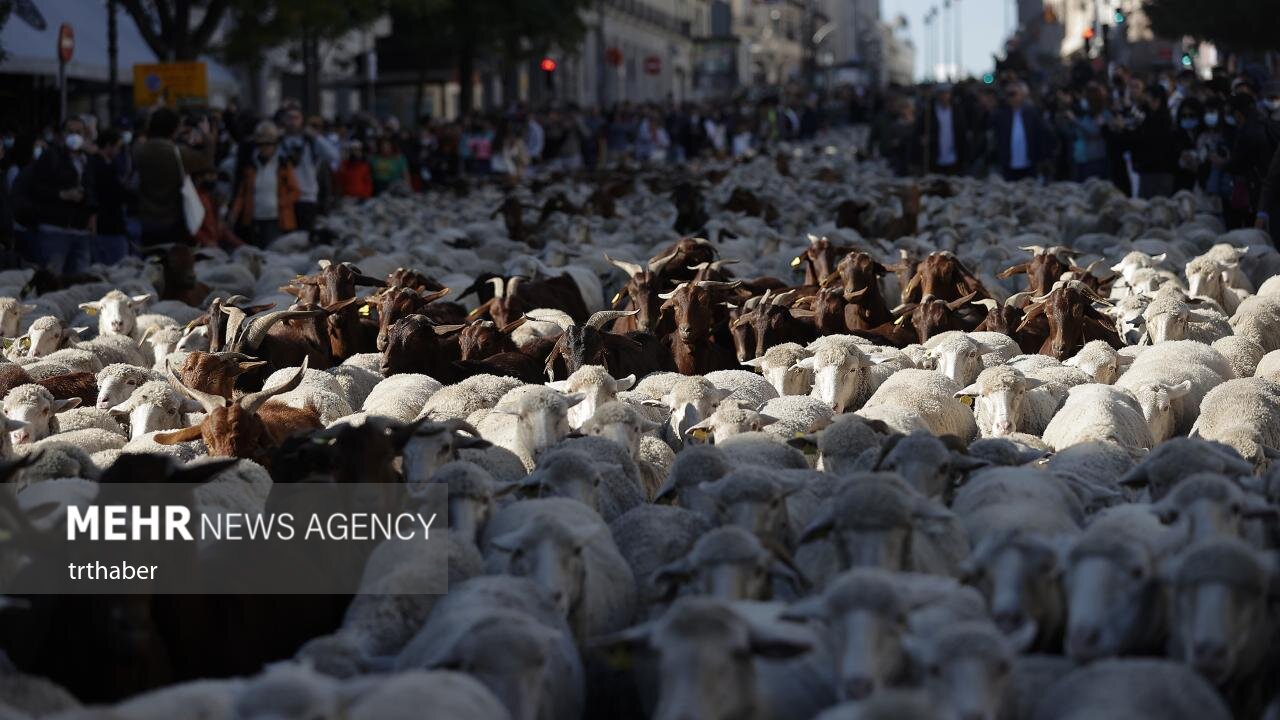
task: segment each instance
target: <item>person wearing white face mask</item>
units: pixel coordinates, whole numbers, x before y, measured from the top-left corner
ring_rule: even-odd
[[[51,145],[34,164],[30,180],[30,193],[35,217],[36,231],[33,243],[28,249],[29,258],[57,275],[72,275],[85,272],[91,264],[91,239],[96,230],[97,203],[94,180],[86,153],[86,127],[80,118],[72,118],[66,122],[61,140]]]

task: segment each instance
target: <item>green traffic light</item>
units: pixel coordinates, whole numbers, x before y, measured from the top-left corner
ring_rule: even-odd
[[[991,73],[987,73],[983,75],[983,83],[989,85],[994,83],[994,75]]]
[[[1193,63],[1192,56],[1188,53],[1184,53],[1181,59],[1181,63],[1183,66],[1190,67]]]
[[[1126,17],[1123,11],[1117,10],[1114,14],[1114,20],[1116,24],[1122,24],[1126,21]]]

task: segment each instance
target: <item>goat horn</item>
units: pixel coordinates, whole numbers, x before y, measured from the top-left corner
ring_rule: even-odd
[[[148,327],[139,340],[137,344],[140,349],[150,336],[155,333],[159,326],[152,326]]]
[[[165,366],[170,379],[178,390],[199,403],[207,414],[216,409],[226,407],[227,399],[222,396],[203,392],[186,386],[173,370],[170,360],[166,359]]]
[[[658,296],[661,299],[666,300],[671,298],[689,283],[684,282],[680,282],[670,293],[659,293]]]
[[[506,282],[501,278],[495,277],[488,280],[494,287],[494,298],[503,298],[506,287]]]
[[[630,277],[634,277],[643,274],[644,268],[639,264],[612,258],[606,252],[604,256],[607,262],[624,271]]]
[[[223,301],[221,298],[214,298],[210,303],[206,324],[209,329],[209,347],[211,351],[216,351],[220,349],[224,341],[223,327],[221,326],[220,317],[222,313]]]
[[[591,315],[587,321],[586,325],[595,329],[601,330],[605,324],[619,318],[632,316],[638,314],[638,310],[618,311],[599,311]]]
[[[566,324],[564,315],[557,311],[543,310],[532,310],[525,314],[528,319],[540,322],[546,322],[555,324],[563,330],[568,330],[568,328],[577,324],[571,320]]]
[[[456,432],[460,430],[465,432],[477,438],[481,437],[481,433],[473,426],[464,420],[454,418],[446,420],[441,423],[446,430]]]
[[[650,260],[648,264],[650,272],[656,274],[660,274],[661,272],[670,261],[675,258],[676,254],[674,253],[667,256]]]
[[[993,299],[985,298],[972,301],[972,304],[985,307],[989,311],[995,311],[1000,305]]]
[[[221,313],[228,316],[226,323],[225,335],[223,344],[227,347],[235,347],[240,339],[241,330],[247,317],[246,313],[239,308],[228,306],[220,308]],[[221,348],[214,348],[211,340],[210,350],[214,350]],[[211,316],[211,324],[218,322]]]
[[[798,292],[798,290],[793,288],[782,293],[777,294],[773,296],[772,304],[776,306],[786,306],[785,304],[789,302]]]
[[[758,305],[760,301],[760,297],[752,297],[745,301],[742,308],[746,311],[751,311]]]
[[[711,290],[723,290],[736,289],[742,285],[741,281],[724,282],[703,280],[696,283],[700,287]]]
[[[230,360],[237,362],[252,362],[257,360],[257,358],[241,352],[225,351],[219,352],[209,353],[220,358]]]
[[[291,391],[297,387],[301,382],[308,366],[308,358],[304,357],[302,364],[294,375],[288,380],[275,386],[242,396],[239,401],[240,407],[247,412],[256,413],[263,403],[274,396]]]
[[[245,329],[241,341],[237,342],[235,348],[238,351],[245,349],[256,350],[266,338],[270,328],[278,322],[293,319],[306,319],[324,316],[324,311],[312,310],[299,311],[295,310],[281,310],[260,315],[251,320]]]
[[[819,286],[823,288],[831,287],[833,285],[840,279],[839,272],[831,272],[819,281]]]
[[[1034,255],[1040,255],[1046,253],[1046,247],[1039,245],[1031,245],[1027,246],[1021,246],[1017,249],[1024,251],[1030,252]]]

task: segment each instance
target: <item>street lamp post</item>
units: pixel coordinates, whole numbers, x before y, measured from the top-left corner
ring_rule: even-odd
[[[960,0],[954,0],[956,10],[954,19],[955,41],[954,51],[955,57],[955,72],[957,81],[962,78],[962,51],[961,53],[963,31],[962,30],[963,14],[960,9]]]

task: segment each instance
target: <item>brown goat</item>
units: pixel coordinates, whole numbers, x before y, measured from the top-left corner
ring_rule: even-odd
[[[936,299],[951,302],[967,295],[973,294],[975,299],[990,297],[983,285],[973,274],[968,271],[953,253],[944,251],[932,253],[918,265],[914,275],[903,289],[902,303],[919,303],[925,296],[932,296]]]
[[[511,332],[525,322],[525,318],[521,318],[510,325],[500,328],[490,321],[478,321],[463,327],[458,337],[459,354],[462,361],[477,361],[500,353],[515,352],[519,351],[511,337]]]
[[[627,273],[629,279],[624,287],[615,295],[611,304],[617,308],[625,298],[628,302],[623,309],[637,312],[621,317],[614,323],[613,331],[623,333],[635,330],[650,332],[656,334],[666,334],[671,328],[658,328],[662,318],[660,310],[661,300],[658,295],[663,291],[666,280],[662,275],[663,270],[669,263],[670,257],[654,260],[644,265],[610,258],[606,252],[605,259],[612,264]]]
[[[812,319],[813,313],[791,309],[787,303],[794,290],[776,296],[767,291],[760,301],[731,323],[731,328],[738,326],[750,326],[754,340],[752,351],[747,357],[738,356],[739,362],[763,356],[767,349],[774,345],[792,342],[805,345],[819,337]]]
[[[737,361],[731,348],[714,343],[711,331],[714,326],[725,322],[723,306],[715,296],[740,287],[739,283],[718,283],[706,281],[696,284],[681,283],[670,293],[660,295],[665,301],[661,309],[673,309],[676,328],[669,340],[672,358],[676,371],[685,374],[704,374],[715,370],[736,368]]]
[[[851,332],[870,329],[891,321],[892,317],[882,293],[879,278],[889,271],[868,254],[860,251],[853,251],[839,261],[835,274],[826,276],[822,281],[824,286],[840,281],[843,285],[844,296],[849,305],[845,311],[846,328]]]
[[[804,285],[809,286],[815,286],[835,271],[839,259],[854,250],[854,248],[838,246],[832,243],[827,238],[808,235],[810,246],[790,263],[792,268],[804,267],[805,276]]]
[[[1037,296],[1047,293],[1063,274],[1072,270],[1071,257],[1075,252],[1063,246],[1057,246],[1046,248],[1034,245],[1020,248],[1022,250],[1032,252],[1033,256],[1030,261],[1007,268],[996,276],[1000,279],[1005,279],[1017,274],[1026,274],[1028,278],[1028,291]]]
[[[495,323],[505,326],[516,320],[529,310],[540,308],[562,310],[577,322],[584,322],[588,314],[581,294],[575,281],[569,275],[563,275],[528,281],[518,275],[503,282],[500,278],[490,279],[494,289],[494,297],[475,308],[468,316],[468,320],[479,319],[487,314]]]
[[[296,296],[300,302],[310,302],[321,305],[328,305],[355,297],[356,286],[381,287],[385,285],[384,281],[364,274],[355,266],[349,262],[333,263],[328,260],[319,260],[321,270],[317,275],[299,276],[293,280],[291,285],[281,288],[282,291]]]
[[[1078,281],[1057,282],[1049,293],[1032,299],[1032,303],[1024,309],[1024,319],[1016,332],[1021,333],[1029,329],[1042,317],[1048,323],[1048,336],[1039,348],[1038,353],[1064,360],[1072,356],[1086,343],[1093,340],[1102,340],[1117,348],[1123,346],[1111,320],[1092,307],[1094,302],[1106,302],[1087,286]]]
[[[523,243],[529,243],[530,237],[524,221],[524,213],[525,209],[537,210],[537,207],[525,204],[513,195],[507,195],[501,205],[490,214],[491,219],[501,215],[509,238],[513,241]]]
[[[907,303],[894,309],[894,313],[899,315],[899,321],[895,321],[895,325],[908,326],[915,334],[914,342],[924,343],[930,338],[943,332],[954,330],[967,331],[973,328],[957,312],[974,300],[974,293],[954,301],[948,302],[927,295],[920,303]],[[900,334],[895,333],[894,340],[901,340]]]
[[[284,438],[294,433],[323,428],[318,415],[312,408],[299,409],[267,401],[276,395],[289,392],[300,384],[307,367],[305,359],[294,375],[281,384],[242,396],[235,401],[185,386],[169,369],[171,377],[183,392],[201,404],[207,414],[201,424],[173,432],[156,434],[153,440],[166,445],[202,439],[210,456],[249,459],[269,468],[274,450]]]
[[[432,277],[409,268],[399,267],[388,275],[386,282],[386,289],[406,288],[423,292],[434,292],[443,290],[446,288]]]
[[[215,395],[228,399],[232,397],[237,379],[242,375],[265,367],[267,363],[252,358],[242,353],[228,352],[218,352],[214,353],[198,351],[187,354],[177,373],[181,384],[204,394]]]
[[[163,273],[163,289],[160,300],[176,300],[194,307],[200,307],[211,290],[207,285],[198,281],[195,272],[195,254],[191,246],[180,243],[149,246],[144,252],[151,260],[161,266]]]
[[[554,381],[562,365],[561,380],[586,365],[600,365],[617,378],[631,374],[640,377],[666,368],[664,348],[654,335],[644,332],[631,332],[624,334],[603,331],[604,326],[622,316],[635,313],[635,311],[601,311],[594,314],[583,324],[561,324],[562,332],[545,361],[543,368],[547,376]],[[555,322],[555,317],[542,318],[534,312],[531,319]]]
[[[72,372],[35,381],[36,384],[46,388],[56,400],[80,398],[82,407],[93,407],[96,403],[98,392],[95,374],[87,372]]]
[[[371,305],[376,304],[378,312],[378,327],[375,347],[380,352],[385,349],[388,332],[391,326],[404,317],[413,314],[431,315],[427,310],[431,303],[446,295],[451,291],[447,288],[425,292],[412,288],[392,286],[378,295],[365,301]],[[439,321],[433,317],[433,321]]]
[[[380,368],[381,374],[386,377],[402,373],[422,373],[447,384],[463,379],[463,373],[453,364],[460,360],[456,337],[445,341],[439,337],[460,330],[462,326],[437,326],[425,315],[415,314],[401,319],[392,326],[388,334],[388,342],[383,352]]]

